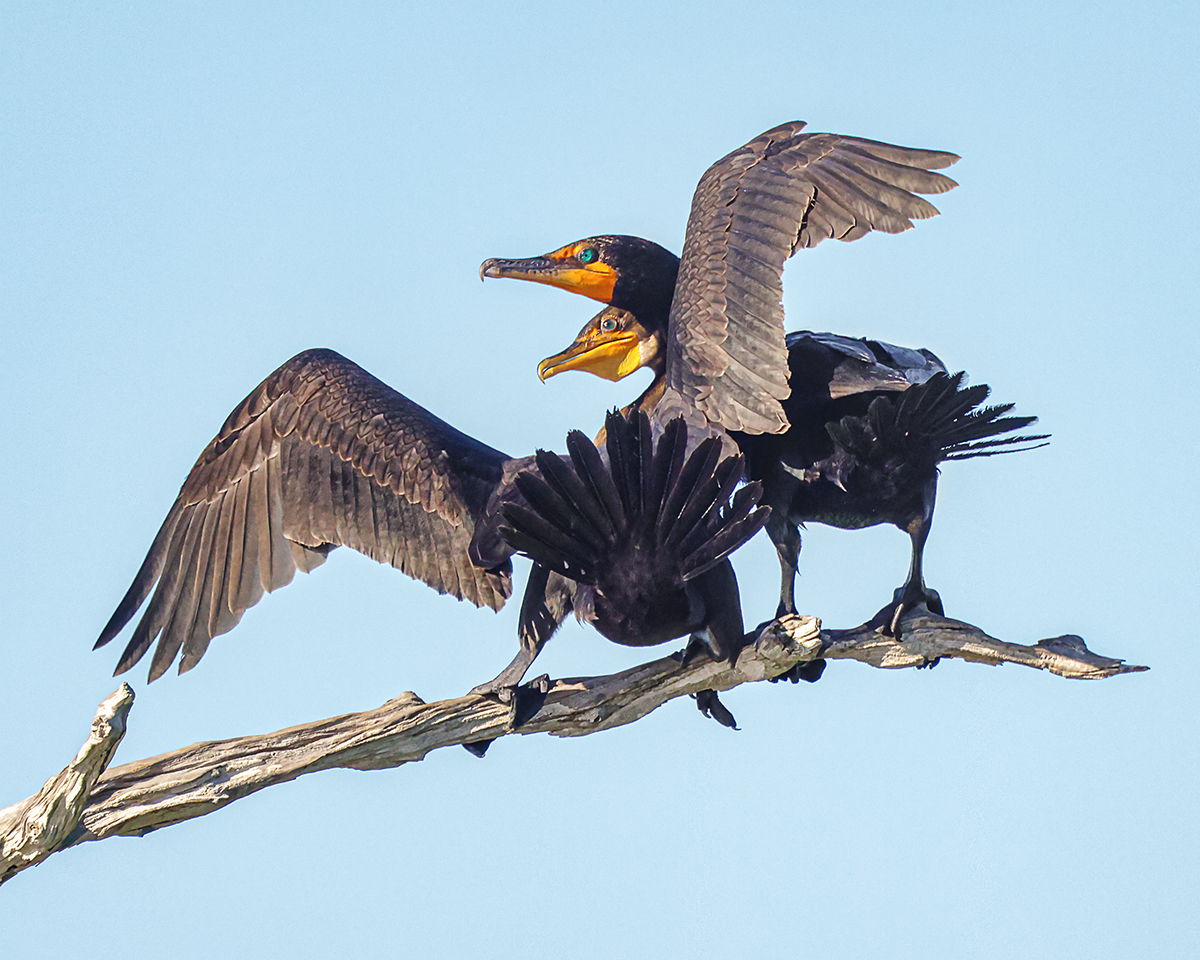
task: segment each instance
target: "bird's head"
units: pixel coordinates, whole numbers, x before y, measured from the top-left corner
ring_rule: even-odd
[[[587,238],[569,244],[542,256],[524,259],[488,259],[480,267],[480,278],[512,278],[532,281],[558,287],[636,314],[646,326],[660,324],[665,328],[678,272],[679,260],[674,254],[654,242],[631,236],[607,235]]]
[[[567,370],[583,370],[605,379],[617,381],[643,367],[650,367],[660,374],[665,364],[664,328],[656,326],[649,330],[632,312],[609,306],[588,321],[568,348],[542,361],[537,369],[541,381]]]

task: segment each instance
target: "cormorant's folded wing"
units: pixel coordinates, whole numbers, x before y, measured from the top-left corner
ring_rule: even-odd
[[[820,403],[856,394],[874,392],[902,392],[914,385],[924,383],[936,374],[948,371],[938,357],[926,348],[914,349],[865,338],[856,338],[830,333],[795,331],[786,336],[795,397]]]

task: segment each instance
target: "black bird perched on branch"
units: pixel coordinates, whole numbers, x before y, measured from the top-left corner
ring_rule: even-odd
[[[522,521],[537,523],[542,501],[526,504],[520,489],[538,489],[535,458],[513,459],[450,426],[337,353],[321,349],[302,352],[271,374],[235,409],[190,472],[129,589],[95,644],[108,644],[149,598],[146,609],[116,667],[117,674],[135,665],[158,639],[148,678],[154,681],[180,656],[179,672],[188,671],[201,659],[213,637],[231,630],[263,594],[288,584],[297,570],[311,571],[337,546],[347,546],[395,567],[444,594],[498,610],[511,593],[512,549],[500,533],[504,509],[517,510]],[[711,557],[716,563],[758,529],[769,510],[746,517],[757,496],[738,494],[733,512],[723,515],[732,487],[714,461],[690,459],[681,474],[675,459],[682,446],[676,428],[653,463],[672,484],[670,504],[681,507],[681,529],[701,533],[638,574],[650,596],[671,599],[678,580],[716,576],[704,564]],[[529,577],[520,617],[518,654],[506,669],[474,692],[489,694],[516,685],[576,600],[576,584],[536,564]],[[659,513],[626,509],[621,530],[638,541],[642,524],[653,534]],[[618,438],[619,461],[634,464],[647,431],[635,432],[636,439]],[[615,640],[623,628],[606,626],[619,612],[598,603],[590,620]],[[682,632],[717,622],[711,613],[680,620]],[[594,466],[595,450],[589,455],[572,440],[572,459]],[[665,601],[655,615],[660,625],[673,623],[674,609]],[[563,472],[553,468],[548,483],[553,487]],[[624,480],[615,487],[623,498],[630,489]],[[593,469],[588,481],[608,475]]]
[[[721,458],[721,441],[712,437],[700,442],[685,459],[688,431],[681,417],[668,422],[655,446],[646,414],[635,410],[627,417],[610,412],[605,424],[606,465],[593,442],[576,430],[567,437],[569,460],[541,450],[536,455],[537,472],[523,471],[515,483],[525,502],[504,504],[502,535],[513,547],[576,584],[573,602],[577,615],[615,643],[632,646],[655,645],[686,634],[704,635],[715,659],[735,657],[744,637],[737,583],[728,555],[757,532],[766,522],[771,509],[757,506],[762,490],[757,482],[734,492],[744,470],[741,456]]]
[[[957,156],[830,134],[802,134],[803,122],[771,129],[710,167],[696,186],[681,259],[650,240],[616,235],[591,237],[531,259],[484,261],[480,277],[511,277],[557,286],[611,305],[586,325],[568,349],[540,363],[541,379],[575,368],[615,381],[644,366],[656,372],[654,382],[633,405],[660,423],[682,414],[697,436],[709,432],[727,436],[745,456],[747,477],[764,483],[764,501],[774,509],[767,528],[780,556],[782,575],[779,614],[795,612],[794,581],[801,540],[798,525],[810,520],[850,529],[891,522],[909,532],[913,548],[909,576],[877,618],[894,634],[904,611],[921,603],[942,613],[940,598],[922,582],[922,553],[931,522],[939,461],[1003,452],[1043,436],[991,439],[1033,423],[1034,417],[1004,417],[1011,406],[981,407],[988,387],[962,388],[962,374],[948,378],[944,365],[929,351],[914,351],[875,341],[804,332],[784,336],[782,265],[794,252],[829,238],[852,241],[875,229],[896,234],[912,227],[911,219],[936,216],[937,210],[915,193],[940,193],[957,184],[932,170],[955,163]]]

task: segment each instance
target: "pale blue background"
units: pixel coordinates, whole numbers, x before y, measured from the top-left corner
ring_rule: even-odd
[[[151,836],[85,845],[16,878],[0,891],[0,938],[8,957],[390,956],[1088,958],[1198,955],[1196,624],[1197,318],[1197,16],[1194,3],[474,4],[39,4],[7,3],[0,14],[0,306],[4,335],[0,694],[0,805],[26,797],[76,753],[123,642],[91,654],[91,642],[126,588],[188,468],[236,402],[277,364],[307,346],[332,346],[462,429],[516,455],[598,424],[604,407],[632,399],[648,375],[615,386],[577,374],[538,384],[535,362],[562,347],[595,308],[556,290],[476,280],[482,258],[532,255],[594,232],[635,232],[679,249],[692,188],[708,163],[779,121],[960,153],[960,189],[937,200],[944,215],[905,235],[826,245],[791,262],[785,279],[789,323],[927,346],[1040,418],[1055,442],[1039,452],[946,468],[927,570],[952,612],[1016,642],[1078,631],[1097,651],[1152,665],[1152,673],[1082,684],[1023,669],[947,663],[932,672],[884,672],[837,662],[816,687],[747,686],[725,697],[745,729],[732,734],[677,701],[636,725],[583,740],[505,739],[481,762],[455,749],[393,772],[316,774]],[[377,705],[407,688],[432,701],[491,677],[514,653],[516,604],[498,617],[439,596],[389,569],[342,550],[323,568],[264,601],[189,674],[145,686],[145,663],[129,676],[139,695],[117,761]],[[908,539],[892,528],[849,534],[816,527],[806,537],[800,605],[835,627],[859,622],[883,602],[905,572]],[[620,669],[640,657],[571,624],[538,664],[557,676]],[[748,621],[765,620],[775,605],[777,566],[765,538],[736,556]]]

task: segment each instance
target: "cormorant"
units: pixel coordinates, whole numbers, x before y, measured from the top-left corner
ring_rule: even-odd
[[[263,594],[290,583],[297,569],[311,571],[337,546],[348,546],[450,595],[498,610],[512,592],[511,546],[502,537],[505,511],[512,511],[518,525],[537,522],[543,501],[525,502],[522,489],[539,491],[538,466],[548,464],[550,489],[565,475],[552,455],[515,459],[460,432],[332,350],[316,349],[298,354],[267,377],[233,412],[192,468],[129,589],[99,637],[96,647],[109,643],[150,597],[115,670],[119,674],[136,664],[157,640],[148,679],[160,677],[180,654],[179,673],[195,667],[214,637],[231,630]],[[679,584],[699,574],[716,584],[712,597],[728,597],[728,585],[687,551],[709,549],[719,571],[725,555],[758,530],[769,511],[750,512],[759,490],[739,494],[726,514],[732,484],[713,458],[693,458],[681,469],[675,457],[683,450],[682,423],[665,435],[653,476],[671,481],[672,505],[682,512],[681,528],[698,534],[677,551],[659,552],[657,565],[638,567],[637,577],[662,605],[641,622],[663,640],[690,630],[740,620],[740,611],[717,599],[681,618],[672,604]],[[608,637],[632,643],[620,614],[550,568],[534,564],[520,615],[518,654],[504,672],[472,692],[491,693],[517,685],[550,635],[585,593],[582,611]],[[660,513],[625,509],[622,531],[637,542],[643,524],[653,534]],[[615,448],[624,464],[631,443],[641,455],[648,431],[618,432]],[[608,473],[572,438],[572,460],[590,465],[589,482],[601,483]],[[622,499],[629,495],[628,481],[615,486]]]
[[[525,502],[504,504],[502,534],[513,547],[575,584],[575,612],[615,644],[649,647],[686,634],[704,634],[715,660],[735,657],[745,638],[736,578],[727,556],[766,524],[771,509],[757,506],[762,486],[754,482],[734,492],[744,470],[741,456],[721,458],[721,440],[711,437],[699,443],[685,460],[687,429],[681,417],[668,422],[656,445],[652,440],[649,418],[638,410],[628,414],[610,413],[605,424],[606,465],[593,442],[576,430],[568,436],[569,461],[541,450],[536,455],[537,471],[522,471],[515,483]]]
[[[922,553],[932,517],[939,461],[1005,452],[1042,436],[991,439],[1034,422],[1034,417],[1004,417],[1012,405],[981,407],[988,387],[962,387],[963,375],[949,376],[937,356],[876,341],[805,332],[784,335],[782,264],[797,250],[831,237],[851,241],[872,230],[902,232],[937,209],[913,193],[941,193],[957,184],[930,170],[950,165],[957,156],[829,134],[801,134],[802,122],[771,129],[710,167],[696,186],[681,259],[648,239],[614,235],[591,237],[528,260],[485,260],[480,277],[512,277],[556,286],[610,304],[586,325],[570,347],[539,365],[541,379],[576,368],[616,381],[645,365],[655,371],[654,382],[633,405],[659,422],[683,415],[697,437],[709,431],[729,437],[746,458],[746,476],[764,483],[764,501],[774,509],[767,528],[782,561],[779,614],[795,612],[794,581],[801,540],[798,525],[809,520],[852,529],[890,521],[910,534],[913,554],[907,579],[876,619],[894,634],[904,611],[921,603],[941,614],[940,598],[922,582]]]

